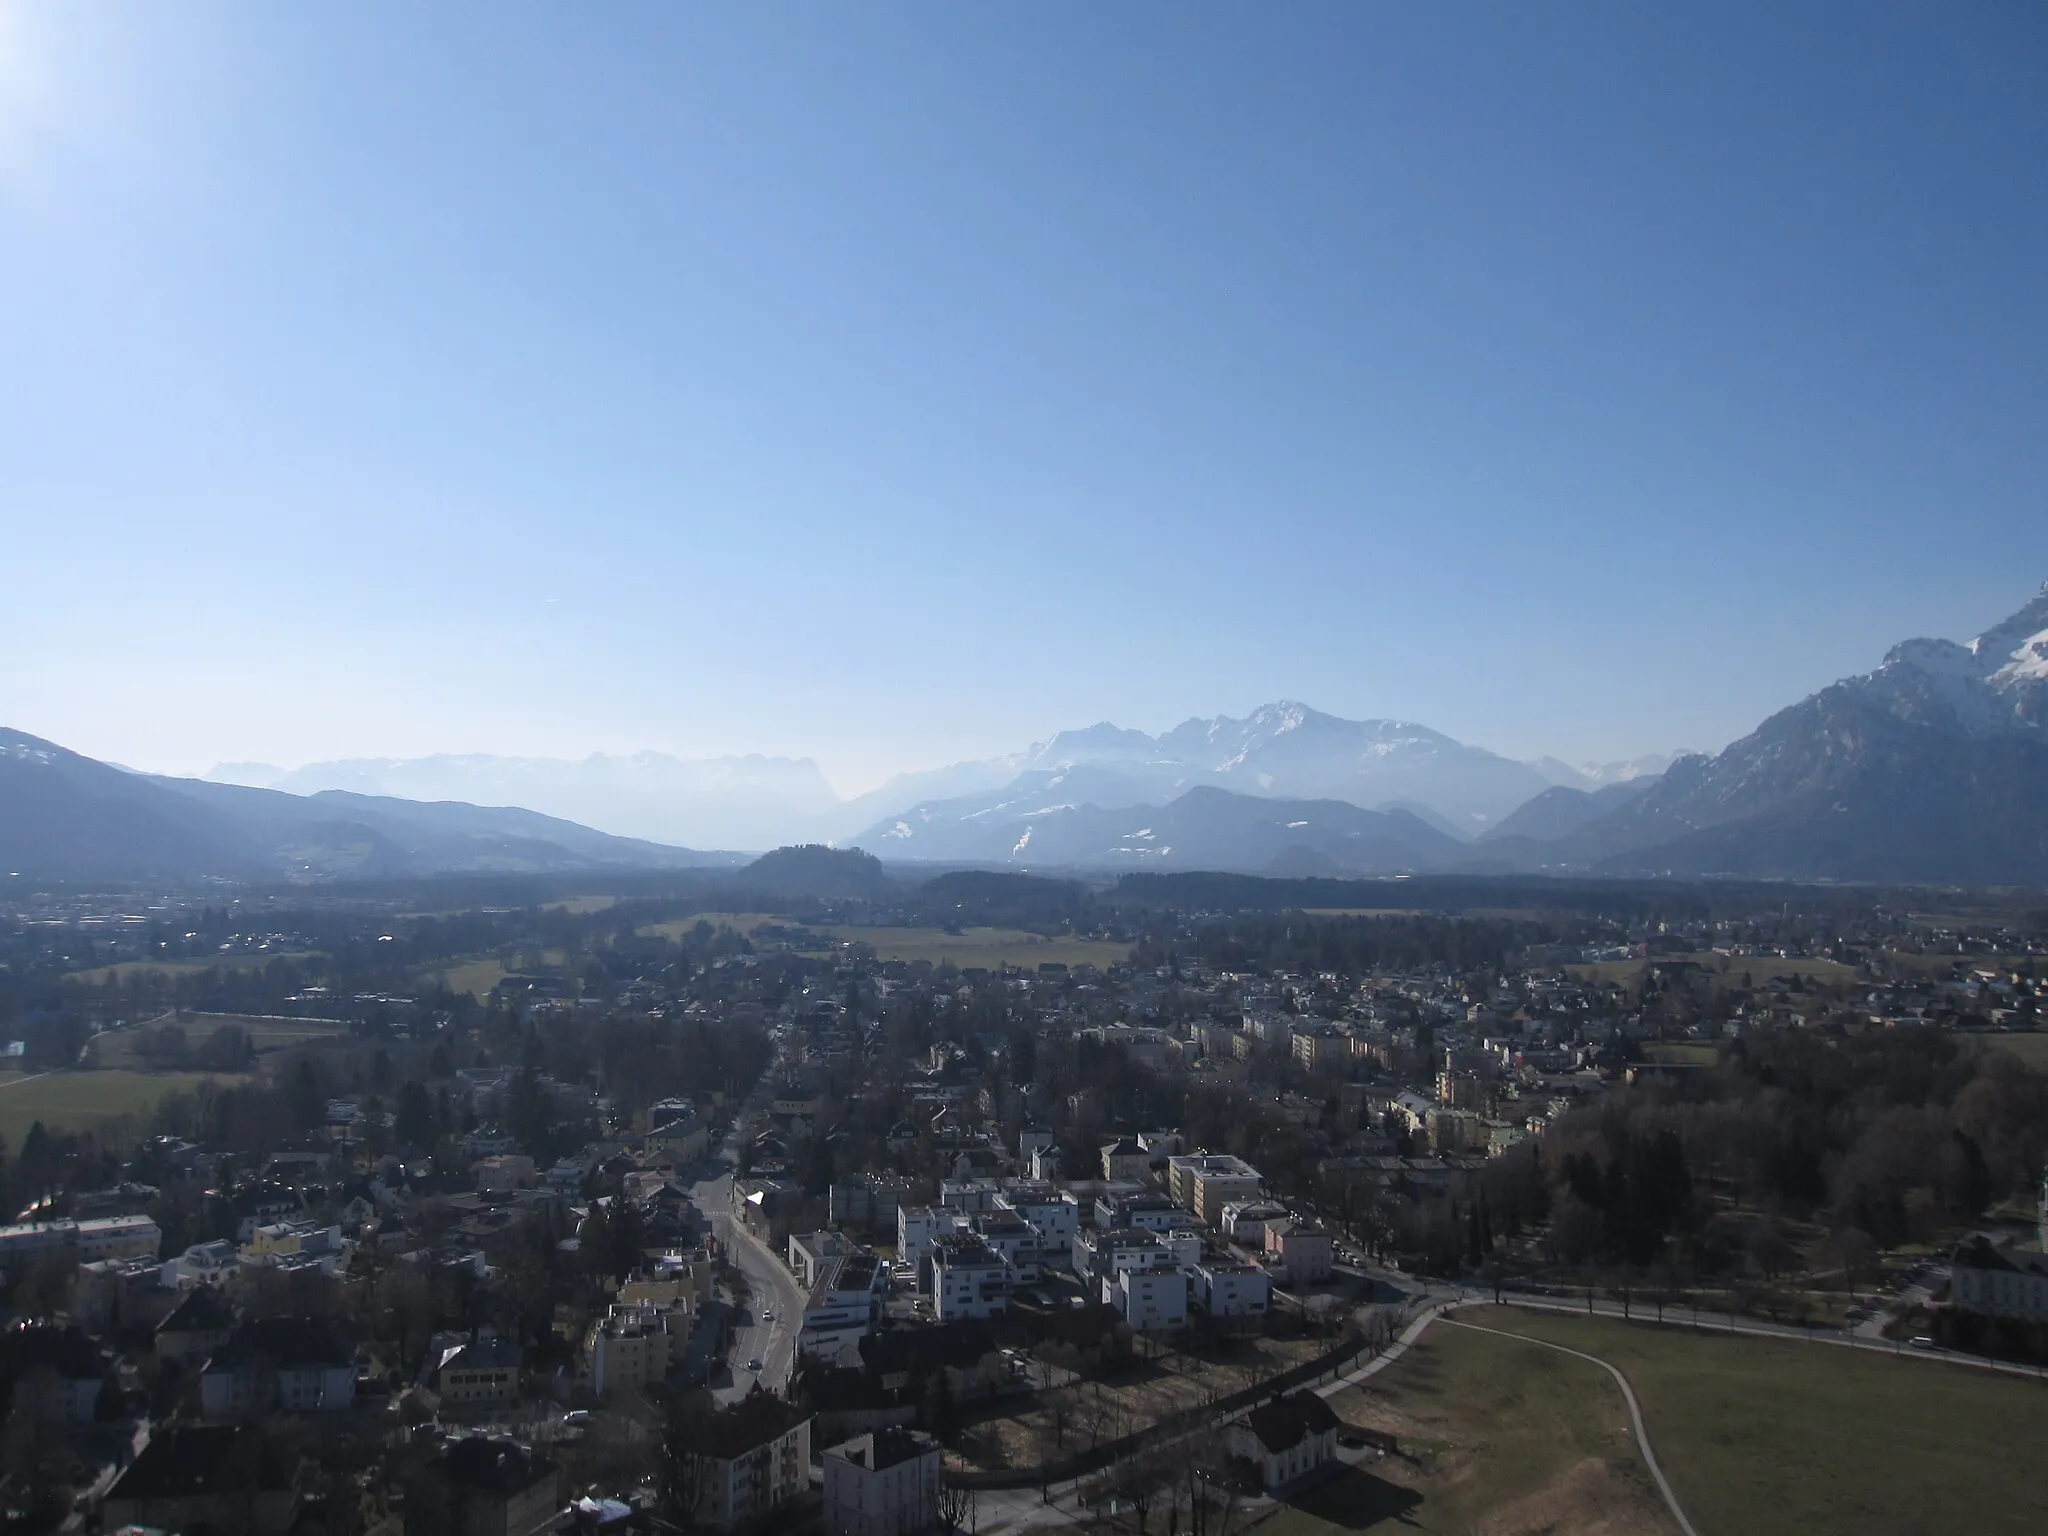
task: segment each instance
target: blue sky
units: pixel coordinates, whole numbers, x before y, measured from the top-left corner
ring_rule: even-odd
[[[1970,635],[2022,604],[2048,574],[2048,197],[2048,12],[2032,4],[1248,6],[41,6],[0,4],[0,721],[148,768],[432,751],[812,754],[844,789],[1105,718],[1150,729],[1289,696],[1344,715],[1405,717],[1514,754],[1599,758],[1723,742],[1912,633]]]

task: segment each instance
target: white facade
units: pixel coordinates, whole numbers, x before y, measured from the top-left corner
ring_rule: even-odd
[[[822,1454],[825,1525],[830,1536],[914,1536],[939,1522],[942,1454],[938,1443],[929,1436],[903,1428],[862,1435]]]
[[[1950,1304],[1956,1309],[1981,1315],[2035,1322],[2048,1321],[2048,1252],[2022,1248],[1978,1235],[1959,1245],[1953,1255]]]
[[[1186,1327],[1188,1318],[1188,1275],[1178,1267],[1129,1268],[1104,1281],[1105,1297],[1138,1332],[1168,1331]]]
[[[900,1261],[918,1261],[930,1258],[936,1239],[957,1234],[965,1229],[965,1218],[958,1212],[941,1207],[900,1206],[897,1215],[897,1256]]]
[[[0,1268],[18,1268],[52,1252],[70,1252],[81,1262],[94,1262],[102,1259],[157,1258],[163,1235],[152,1218],[142,1214],[75,1221],[71,1219],[0,1226]]]
[[[1194,1300],[1211,1318],[1262,1317],[1270,1307],[1270,1279],[1265,1271],[1255,1266],[1233,1261],[1218,1261],[1196,1265],[1190,1273]]]
[[[940,1322],[968,1319],[986,1319],[1006,1312],[1010,1272],[1005,1261],[977,1239],[958,1237],[939,1241],[933,1252],[935,1314]]]

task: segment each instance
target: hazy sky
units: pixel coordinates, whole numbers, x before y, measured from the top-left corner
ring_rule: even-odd
[[[598,749],[811,754],[849,792],[902,767],[989,753],[1102,717],[1151,729],[1290,696],[1339,714],[1409,717],[1504,752],[1595,758],[1724,741],[1911,633],[1970,635],[2028,599],[2048,569],[2048,9],[2037,4],[957,5],[0,4],[0,721],[141,767],[471,750],[577,756]]]

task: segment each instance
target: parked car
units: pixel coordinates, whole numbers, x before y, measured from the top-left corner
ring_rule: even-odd
[[[1937,1347],[1934,1340],[1930,1336],[1921,1335],[1913,1337],[1909,1342],[1912,1348],[1923,1350],[1932,1350]]]

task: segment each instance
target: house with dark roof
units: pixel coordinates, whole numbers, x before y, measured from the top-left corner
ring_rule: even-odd
[[[108,1364],[86,1333],[75,1322],[25,1321],[0,1329],[0,1418],[9,1412],[15,1396],[31,1376],[46,1368],[54,1375],[55,1389],[42,1397],[39,1406],[45,1418],[76,1424],[89,1424],[109,1373]]]
[[[208,1419],[222,1419],[274,1411],[330,1411],[347,1409],[353,1405],[356,1377],[353,1350],[325,1320],[306,1317],[280,1317],[246,1320],[207,1360],[201,1376],[201,1408]]]
[[[466,1438],[448,1442],[406,1480],[405,1530],[408,1536],[528,1536],[547,1527],[556,1515],[560,1493],[559,1465],[530,1448],[502,1438]]]
[[[889,1393],[902,1393],[924,1378],[943,1370],[955,1401],[986,1394],[990,1372],[1001,1366],[1003,1360],[991,1329],[982,1323],[968,1322],[925,1327],[902,1328],[869,1334],[858,1341],[858,1353],[865,1371]]]
[[[2018,1246],[2010,1237],[1978,1233],[1958,1244],[1952,1255],[1950,1302],[1957,1310],[1985,1316],[2035,1322],[2048,1321],[2048,1252]]]
[[[1312,1390],[1304,1389],[1262,1402],[1225,1428],[1225,1443],[1232,1456],[1248,1461],[1259,1470],[1263,1488],[1269,1493],[1298,1483],[1320,1472],[1334,1461],[1339,1420],[1326,1401]]]
[[[159,1360],[180,1360],[209,1355],[227,1343],[233,1332],[235,1319],[233,1307],[218,1288],[201,1286],[188,1290],[158,1326],[155,1333],[155,1348]]]
[[[939,1523],[942,1451],[933,1437],[907,1428],[891,1427],[861,1435],[826,1450],[822,1456],[825,1527],[830,1536],[915,1536]]]
[[[692,1514],[703,1524],[727,1528],[759,1520],[801,1494],[808,1487],[812,1417],[810,1412],[756,1386],[746,1397],[705,1416],[691,1441],[698,1464],[699,1506]]]
[[[119,1476],[106,1495],[100,1511],[101,1527],[112,1531],[133,1527],[180,1531],[209,1531],[224,1536],[270,1536],[291,1530],[297,1518],[307,1466],[301,1458],[282,1456],[258,1427],[249,1425],[172,1425],[158,1428],[135,1461]]]

